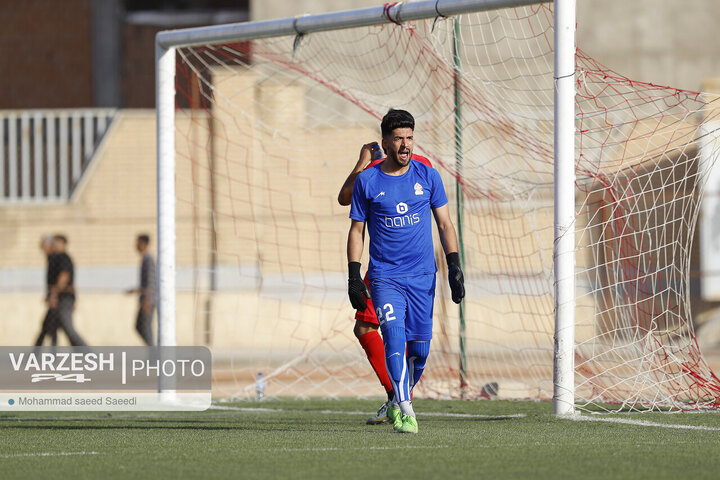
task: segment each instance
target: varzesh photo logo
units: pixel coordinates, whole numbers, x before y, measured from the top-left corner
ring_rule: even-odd
[[[147,409],[183,409],[183,399],[188,400],[193,410],[208,408],[210,401],[211,375],[211,354],[207,347],[0,347],[0,408],[51,409]]]

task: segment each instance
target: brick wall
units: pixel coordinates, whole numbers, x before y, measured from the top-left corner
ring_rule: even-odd
[[[155,34],[165,28],[157,26],[125,24],[123,28],[123,41],[124,47],[121,85],[124,108],[154,108],[155,104]]]
[[[92,53],[91,0],[24,0],[20,2],[0,2],[0,18],[2,22],[0,35],[0,108],[60,108],[93,106],[92,75]]]

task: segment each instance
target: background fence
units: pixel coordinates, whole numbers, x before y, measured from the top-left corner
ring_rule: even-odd
[[[111,123],[115,113],[115,109],[93,109],[0,111],[0,133],[3,139],[3,146],[0,151],[0,202],[6,203],[51,201],[68,199],[86,167],[90,164],[93,154]]]

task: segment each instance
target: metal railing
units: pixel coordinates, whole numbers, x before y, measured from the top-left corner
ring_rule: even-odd
[[[96,149],[114,117],[116,109],[80,109],[38,110],[0,110],[0,136],[2,143],[0,150],[0,203],[37,203],[68,200],[86,168],[90,164]]]

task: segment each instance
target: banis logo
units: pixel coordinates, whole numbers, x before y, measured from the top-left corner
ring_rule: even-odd
[[[392,228],[395,227],[400,227],[411,226],[416,224],[420,222],[420,217],[418,213],[408,214],[408,207],[406,203],[401,202],[396,205],[396,211],[401,215],[393,217],[385,217],[384,219],[386,227]]]

